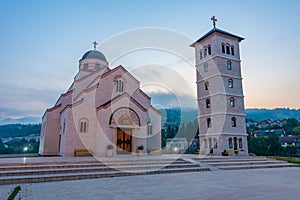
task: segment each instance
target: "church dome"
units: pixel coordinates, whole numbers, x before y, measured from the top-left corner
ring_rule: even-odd
[[[103,53],[99,52],[101,51],[93,50],[91,50],[87,52],[82,56],[81,60],[83,60],[89,58],[99,59],[103,60],[107,62],[106,58]]]

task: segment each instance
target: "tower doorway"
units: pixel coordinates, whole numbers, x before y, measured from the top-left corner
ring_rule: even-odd
[[[237,137],[234,137],[234,150],[238,150],[238,146],[236,145],[238,145],[238,141]]]

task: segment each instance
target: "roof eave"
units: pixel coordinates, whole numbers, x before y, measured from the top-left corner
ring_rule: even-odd
[[[245,39],[243,38],[235,35],[222,30],[220,29],[214,28],[212,29],[204,35],[201,37],[196,41],[189,46],[194,47],[195,47],[195,44],[198,43],[206,38],[212,34],[216,32],[216,33],[220,33],[228,36],[233,37],[238,39],[238,43],[239,42],[243,40]]]

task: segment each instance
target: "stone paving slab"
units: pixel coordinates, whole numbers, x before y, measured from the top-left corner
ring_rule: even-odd
[[[20,184],[21,190],[16,199],[20,198],[26,200],[48,200],[59,199],[68,200],[83,199],[96,200],[103,199],[107,200],[130,199],[134,200],[147,199],[155,200],[162,199],[170,199],[174,200],[181,199],[190,199],[213,200],[217,199],[228,200],[243,199],[256,200],[265,199],[280,200],[285,199],[294,200],[298,200],[300,195],[299,185],[300,175],[300,168],[287,168],[265,169],[226,171],[200,172],[139,176],[119,177],[100,179],[90,179],[70,181],[40,183]],[[7,185],[0,186],[0,195],[1,199],[6,199],[13,188],[19,184]]]

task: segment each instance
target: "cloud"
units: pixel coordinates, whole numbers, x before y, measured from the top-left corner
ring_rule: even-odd
[[[151,98],[152,105],[158,109],[165,108],[195,108],[197,107],[197,103],[195,97],[190,95],[176,95],[172,93],[159,93],[155,92],[153,93],[148,93],[148,94]]]
[[[0,102],[0,119],[7,118],[18,118],[32,116],[37,117],[41,117],[46,108],[51,107],[55,102],[59,95],[63,91],[53,89],[31,88],[26,88],[18,87],[13,85],[1,84],[0,87],[0,93],[1,97]]]

